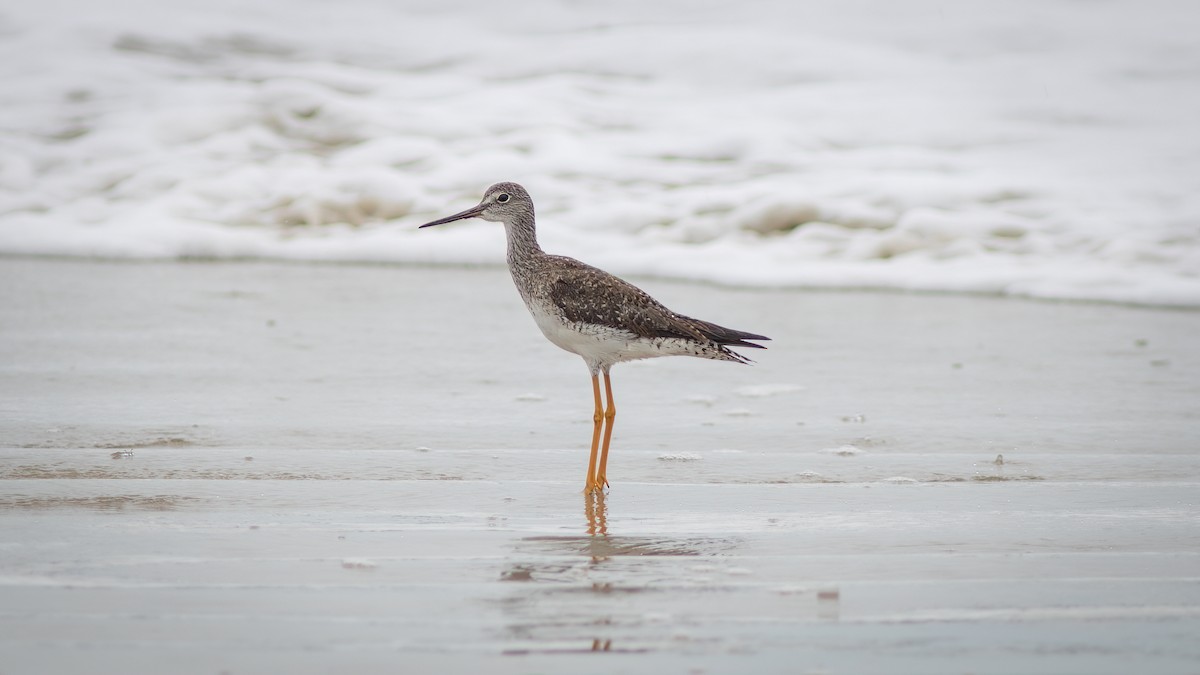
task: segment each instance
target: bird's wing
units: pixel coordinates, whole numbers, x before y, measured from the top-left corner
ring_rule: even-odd
[[[691,320],[676,314],[635,286],[604,271],[565,257],[556,257],[553,283],[550,287],[550,298],[569,321],[609,326],[629,331],[640,337],[651,338],[659,337],[688,339],[706,341],[706,337]]]

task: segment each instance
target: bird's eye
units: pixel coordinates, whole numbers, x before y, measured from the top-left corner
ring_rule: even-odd
[[[497,197],[496,201],[499,203],[505,203],[509,201],[510,197],[507,193],[502,193]]]

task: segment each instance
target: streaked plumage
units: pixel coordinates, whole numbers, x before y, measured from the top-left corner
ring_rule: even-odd
[[[502,222],[507,230],[507,263],[517,289],[542,333],[554,344],[585,359],[592,375],[596,409],[591,461],[585,491],[590,492],[606,485],[605,470],[614,413],[609,372],[612,365],[624,361],[673,355],[682,355],[743,363],[750,361],[728,347],[764,348],[752,342],[770,339],[763,336],[728,328],[675,313],[637,287],[613,275],[569,257],[546,254],[537,243],[533,202],[524,188],[515,183],[504,182],[489,187],[482,201],[471,209],[420,226],[425,227],[473,217]],[[609,420],[598,472],[596,468],[596,453],[602,418]],[[597,377],[603,372],[607,387],[608,410],[602,408]]]

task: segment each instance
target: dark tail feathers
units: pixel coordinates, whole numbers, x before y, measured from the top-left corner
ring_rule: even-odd
[[[747,332],[731,329],[708,322],[689,318],[693,326],[705,337],[724,346],[734,346],[766,349],[764,345],[756,344],[747,340],[760,341],[770,341],[768,337]]]

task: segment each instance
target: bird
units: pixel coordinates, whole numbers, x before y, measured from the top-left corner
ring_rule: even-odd
[[[736,330],[676,313],[633,284],[573,258],[544,252],[537,241],[534,204],[527,190],[515,182],[499,182],[487,188],[481,201],[473,207],[419,226],[426,228],[471,218],[502,223],[506,231],[508,267],[517,290],[539,329],[551,343],[583,358],[590,372],[594,403],[593,428],[584,494],[601,493],[608,486],[607,463],[616,412],[610,370],[616,363],[664,356],[681,355],[746,364],[752,362],[729,347],[766,349],[755,342],[771,340],[763,335]],[[599,379],[602,374],[606,394],[602,402]]]

